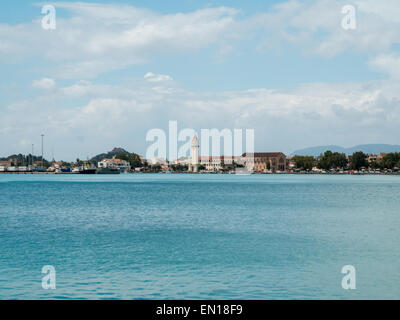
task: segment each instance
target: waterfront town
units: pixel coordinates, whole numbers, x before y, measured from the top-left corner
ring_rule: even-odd
[[[163,158],[155,158],[147,159],[137,154],[128,152],[122,148],[114,148],[111,152],[100,154],[84,161],[77,158],[75,162],[55,161],[57,160],[48,161],[41,156],[27,155],[13,155],[6,158],[0,158],[0,173],[22,173],[71,174],[109,174],[132,173],[235,173],[242,172],[258,174],[400,174],[400,153],[396,152],[391,153],[367,154],[359,151],[349,155],[337,152],[326,151],[318,157],[301,155],[286,156],[283,152],[264,152],[244,153],[239,156],[199,156],[199,143],[196,136],[192,139],[191,156],[170,161]]]

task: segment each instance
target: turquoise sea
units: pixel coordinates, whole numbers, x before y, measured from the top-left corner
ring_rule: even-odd
[[[129,174],[115,176],[51,175],[2,175],[0,177],[0,299],[373,299],[400,299],[400,176],[253,175],[249,176],[223,175]],[[343,275],[340,270],[346,265],[353,265],[356,269],[356,290],[344,290],[341,285]],[[47,264],[56,268],[56,290],[42,289],[42,268]]]

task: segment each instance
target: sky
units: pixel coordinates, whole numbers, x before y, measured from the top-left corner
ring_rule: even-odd
[[[177,120],[179,129],[255,129],[255,151],[281,151],[288,154],[297,149],[319,145],[341,145],[345,147],[367,143],[399,144],[400,94],[400,2],[396,0],[371,0],[349,1],[336,0],[242,1],[204,1],[194,0],[47,2],[2,0],[0,11],[0,158],[15,153],[29,154],[34,143],[35,154],[40,154],[41,134],[45,135],[45,157],[71,161],[77,158],[85,159],[117,147],[144,155],[150,143],[146,141],[146,133],[153,128],[168,129],[169,121]],[[49,30],[42,27],[42,7],[49,4],[56,8],[56,29]],[[342,21],[346,14],[341,11],[346,4],[355,7],[355,29],[343,28]]]

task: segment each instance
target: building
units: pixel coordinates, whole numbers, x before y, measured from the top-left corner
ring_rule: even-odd
[[[156,157],[154,158],[148,159],[146,160],[149,165],[152,166],[160,166],[163,171],[167,171],[169,167],[169,163],[167,159],[162,158],[158,158]]]
[[[9,162],[9,166],[18,166],[18,158],[11,158],[7,161]]]
[[[174,165],[189,166],[192,160],[192,158],[190,157],[180,157],[180,158],[173,161],[172,164]]]
[[[121,172],[125,172],[130,169],[130,165],[128,161],[125,160],[112,158],[113,159],[103,159],[102,161],[98,162],[98,168],[116,168],[120,169]]]
[[[166,159],[162,158],[153,158],[146,161],[151,165],[159,165],[163,166],[168,165],[168,161]]]
[[[61,168],[63,163],[61,161],[55,162],[57,161],[53,161],[52,166],[53,167],[56,169],[60,169]]]
[[[241,156],[244,158],[245,165],[248,169],[259,173],[272,171],[270,172],[286,171],[287,165],[287,160],[285,155],[281,152],[258,152],[254,153],[245,153]]]
[[[287,167],[289,170],[293,170],[296,169],[296,165],[295,156],[291,156],[291,157],[287,159],[287,165],[288,163]]]
[[[199,171],[199,142],[197,137],[196,134],[193,138],[192,142],[191,155],[191,163],[189,163],[189,171],[196,173]]]
[[[379,154],[381,155],[377,156],[376,161],[379,162],[383,160],[384,156],[388,155],[386,154],[388,153],[381,153]]]
[[[9,166],[9,161],[0,161],[0,172],[4,172],[8,170],[7,169]]]
[[[231,168],[233,168],[234,164],[239,164],[240,166],[243,162],[241,156],[200,156],[199,158],[200,166],[204,167],[206,171],[220,171],[225,170]]]
[[[236,164],[244,166],[248,171],[261,173],[264,172],[269,172],[286,171],[288,166],[288,161],[282,152],[277,152],[245,153],[241,156],[199,156],[199,142],[197,136],[194,136],[192,142],[191,157],[191,161],[189,164],[189,171],[194,172],[198,172],[200,166],[205,168],[208,171],[220,171],[232,167]]]
[[[376,162],[378,158],[378,156],[374,154],[367,154],[366,158],[369,163],[374,162]]]
[[[206,171],[220,171],[225,169],[229,166],[233,166],[234,162],[241,164],[241,157],[239,156],[236,157],[232,156],[199,156],[199,142],[197,136],[194,136],[192,142],[191,156],[189,164],[189,171],[194,172],[198,172],[200,167],[204,167]]]
[[[8,161],[0,161],[0,166],[6,167],[10,166],[10,162]]]

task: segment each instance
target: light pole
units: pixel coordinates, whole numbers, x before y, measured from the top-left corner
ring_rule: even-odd
[[[42,153],[42,168],[44,168],[44,164],[43,151],[43,142],[44,134],[41,134],[42,142],[42,151],[41,149]]]

